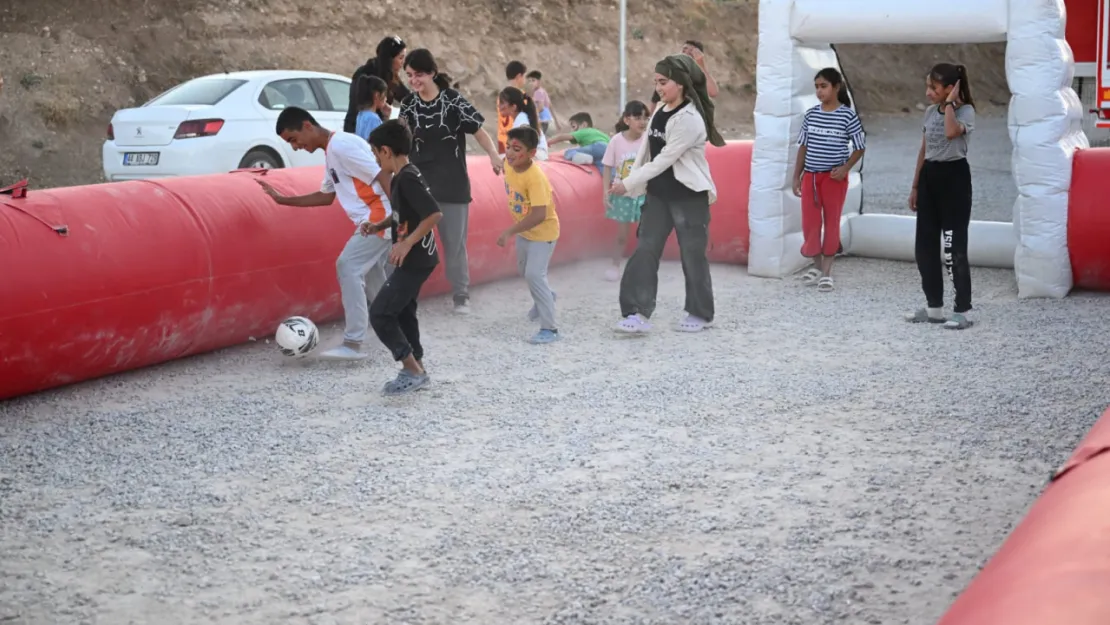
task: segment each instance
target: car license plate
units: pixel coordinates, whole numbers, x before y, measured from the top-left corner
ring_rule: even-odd
[[[124,153],[123,165],[127,166],[158,166],[160,153],[156,152],[139,152],[137,153]]]

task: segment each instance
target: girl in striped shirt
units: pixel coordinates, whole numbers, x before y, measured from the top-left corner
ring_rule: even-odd
[[[801,198],[803,235],[802,256],[815,259],[814,265],[801,276],[804,285],[817,284],[819,291],[832,291],[834,284],[830,274],[833,260],[840,247],[840,222],[847,191],[850,170],[864,154],[865,138],[860,120],[852,108],[839,70],[829,67],[817,73],[814,84],[819,103],[805,113],[798,141],[799,148],[793,182],[793,193]],[[825,233],[822,238],[822,221]]]

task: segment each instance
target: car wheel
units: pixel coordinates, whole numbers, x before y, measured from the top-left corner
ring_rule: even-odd
[[[244,156],[239,165],[240,169],[274,169],[284,167],[280,159],[270,152],[262,149],[255,149],[250,151]]]

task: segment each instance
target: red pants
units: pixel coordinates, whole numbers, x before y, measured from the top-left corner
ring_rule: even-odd
[[[848,188],[848,179],[834,180],[828,172],[815,173],[805,172],[802,179],[801,188],[802,226],[804,241],[801,250],[803,256],[810,258],[820,255],[833,257],[840,247],[840,222]],[[824,226],[824,233],[822,238],[822,222]]]

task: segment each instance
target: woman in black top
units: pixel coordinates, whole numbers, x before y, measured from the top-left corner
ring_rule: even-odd
[[[422,171],[443,214],[438,230],[441,238],[446,277],[450,283],[456,312],[462,314],[469,313],[469,274],[466,247],[468,227],[468,209],[472,198],[466,159],[466,135],[471,134],[489,157],[494,174],[501,174],[502,161],[493,141],[482,126],[485,120],[475,107],[453,88],[447,75],[439,72],[434,57],[427,49],[417,49],[405,57],[404,68],[413,92],[402,101],[400,116],[407,124],[413,135],[412,162]]]
[[[387,103],[393,105],[402,101],[410,93],[402,77],[401,71],[405,57],[406,43],[398,36],[387,36],[380,41],[376,50],[376,56],[357,69],[352,77],[348,109],[345,117],[343,131],[351,133],[355,132],[358,112],[357,93],[361,77],[371,75],[381,78],[387,85]]]

